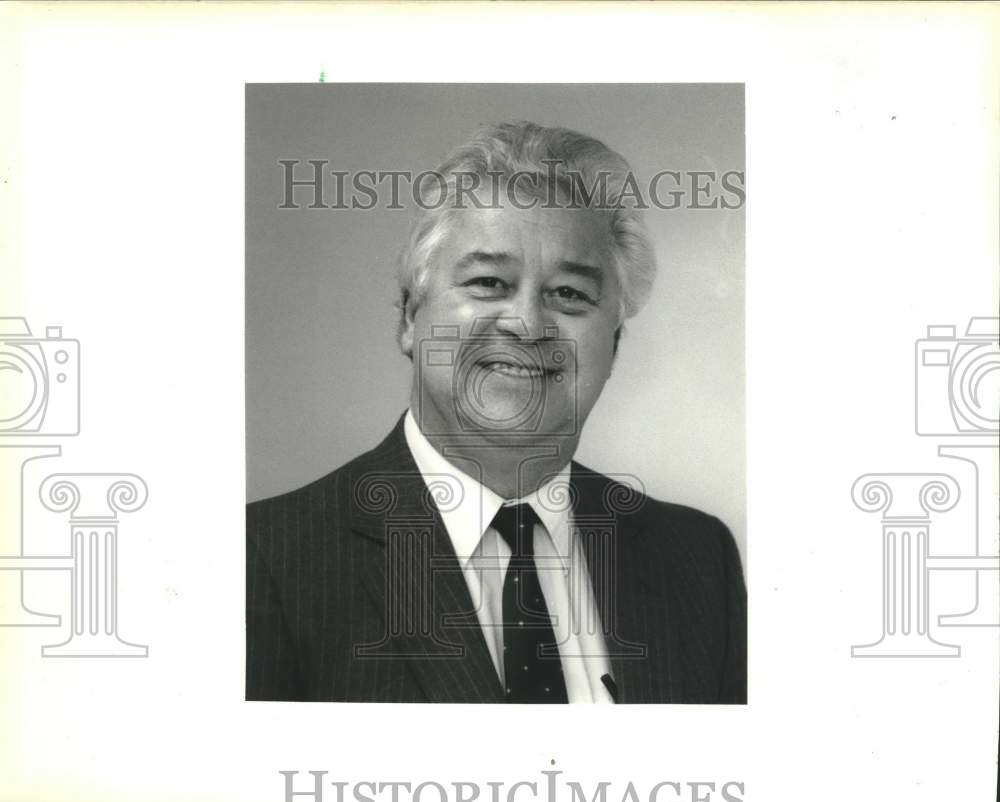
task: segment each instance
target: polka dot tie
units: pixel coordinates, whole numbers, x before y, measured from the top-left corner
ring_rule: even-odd
[[[566,703],[568,699],[563,672],[550,615],[543,596],[533,552],[534,527],[539,520],[528,504],[501,507],[491,524],[505,540],[512,552],[503,587],[504,671],[507,701],[514,703]]]

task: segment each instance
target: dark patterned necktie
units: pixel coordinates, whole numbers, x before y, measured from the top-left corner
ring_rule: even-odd
[[[534,526],[539,520],[529,505],[522,504],[511,507],[501,507],[491,524],[505,540],[512,552],[503,587],[504,671],[507,701],[513,703],[567,703],[568,699],[563,672],[550,615],[543,596],[533,552]]]

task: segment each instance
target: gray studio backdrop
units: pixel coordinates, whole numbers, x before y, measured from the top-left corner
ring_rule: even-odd
[[[738,84],[664,85],[517,85],[271,84],[246,87],[246,452],[248,501],[291,490],[321,476],[381,441],[407,406],[411,365],[395,346],[395,260],[406,239],[411,211],[389,209],[349,210],[305,208],[310,193],[297,194],[302,209],[279,209],[284,194],[282,159],[326,159],[328,170],[422,170],[435,168],[445,154],[483,123],[522,119],[575,129],[600,139],[627,158],[644,185],[656,172],[745,170],[744,89]],[[745,557],[744,282],[745,209],[679,209],[646,212],[660,270],[652,298],[640,315],[628,322],[614,372],[586,426],[577,459],[597,471],[637,475],[652,496],[709,510],[730,526]]]

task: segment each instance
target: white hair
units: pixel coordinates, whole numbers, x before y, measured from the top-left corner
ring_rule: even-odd
[[[411,229],[408,243],[399,260],[400,307],[404,315],[407,304],[420,304],[426,289],[432,256],[443,238],[464,177],[475,176],[481,180],[512,179],[528,176],[536,177],[534,194],[538,195],[541,180],[556,175],[557,191],[574,199],[573,205],[605,210],[610,218],[608,233],[612,235],[613,264],[621,291],[617,324],[638,313],[651,291],[656,269],[654,253],[638,208],[624,202],[625,188],[635,198],[635,179],[626,160],[600,141],[569,129],[542,126],[528,121],[500,123],[480,130],[470,141],[454,150],[435,171],[437,197],[433,205],[424,203]],[[582,203],[576,201],[581,181],[585,188],[603,187],[600,198],[584,194]]]

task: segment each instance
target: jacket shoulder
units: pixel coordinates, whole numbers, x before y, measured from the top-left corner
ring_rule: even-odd
[[[408,453],[400,422],[390,434],[378,445],[312,482],[287,492],[248,503],[246,507],[248,533],[253,528],[253,524],[266,526],[270,522],[276,523],[293,515],[329,508],[332,500],[341,503],[347,500],[357,479],[368,474],[386,471],[406,458]]]
[[[630,530],[646,532],[654,536],[654,541],[663,547],[677,546],[686,548],[709,549],[717,553],[735,550],[735,541],[728,527],[717,517],[705,511],[686,505],[657,499],[634,486],[574,462],[573,469],[581,493],[587,496],[592,506],[599,497],[601,510],[613,514],[620,521],[628,521]]]

